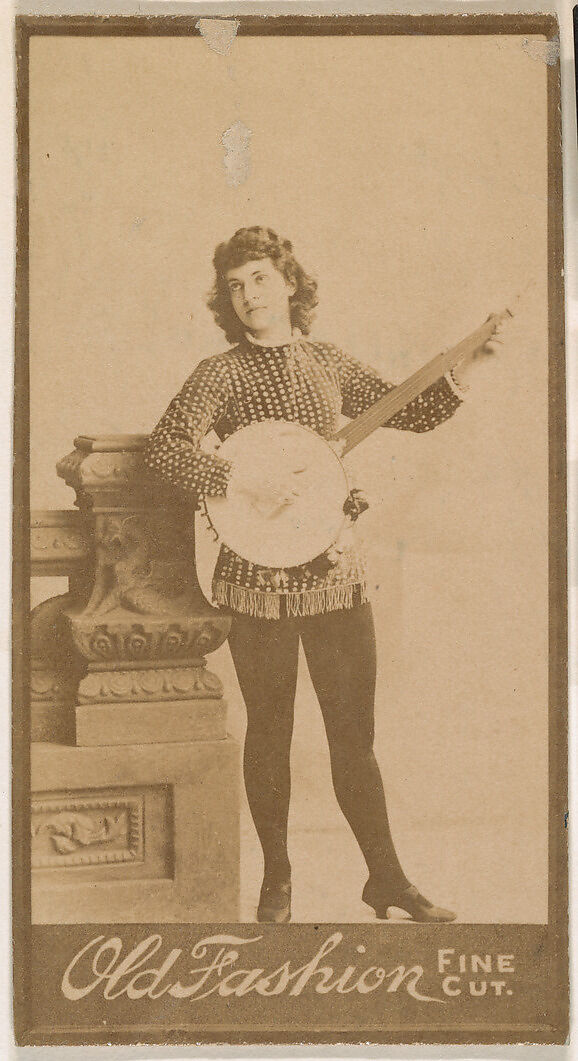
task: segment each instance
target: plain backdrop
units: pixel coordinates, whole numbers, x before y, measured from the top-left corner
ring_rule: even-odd
[[[198,360],[227,347],[205,306],[215,245],[243,224],[267,224],[292,240],[299,257],[321,284],[315,335],[331,339],[397,382],[524,292],[518,314],[504,333],[501,354],[479,367],[466,402],[453,419],[429,435],[378,432],[350,461],[373,504],[358,527],[368,555],[379,651],[376,752],[383,768],[394,830],[405,871],[428,894],[473,921],[545,921],[547,891],[547,297],[546,70],[520,37],[238,38],[226,58],[198,39],[33,38],[31,48],[30,268],[31,272],[31,495],[33,508],[69,508],[74,498],[53,469],[78,434],[148,432]],[[296,920],[342,920],[345,894],[355,921],[364,874],[361,859],[335,805],[319,708],[302,667],[293,754],[292,852],[303,899],[296,898]],[[227,184],[221,136],[237,119],[251,129],[249,178],[236,188]],[[241,740],[245,716],[226,647],[209,660],[226,683],[231,732]],[[258,877],[259,850],[245,812],[244,849],[249,910]],[[200,576],[207,585],[212,547],[199,540]]]

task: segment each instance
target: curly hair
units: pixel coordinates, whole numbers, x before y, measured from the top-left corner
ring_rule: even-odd
[[[243,337],[245,330],[231,303],[230,294],[225,275],[228,270],[239,267],[249,261],[269,258],[286,280],[295,284],[296,290],[289,300],[291,324],[305,335],[309,334],[313,318],[313,312],[318,303],[317,294],[317,282],[306,273],[294,256],[292,243],[286,239],[281,239],[273,229],[257,226],[237,230],[231,239],[217,246],[214,256],[215,282],[207,304],[213,313],[216,323],[224,331],[228,341],[236,343]]]

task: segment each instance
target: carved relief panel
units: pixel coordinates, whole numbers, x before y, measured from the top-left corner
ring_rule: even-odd
[[[172,786],[153,784],[139,787],[91,789],[35,793],[32,800],[31,835],[31,863],[35,875],[42,874],[48,882],[75,884],[74,881],[131,878],[171,878],[174,849],[172,795]]]

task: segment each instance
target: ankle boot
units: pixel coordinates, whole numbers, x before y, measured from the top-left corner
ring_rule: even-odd
[[[436,906],[423,896],[414,885],[410,885],[404,889],[396,892],[374,883],[370,878],[365,885],[362,895],[363,901],[373,908],[377,917],[381,919],[387,919],[389,908],[400,909],[408,913],[413,921],[438,923],[455,921],[457,915],[451,910]]]
[[[291,881],[271,881],[263,880],[257,913],[257,922],[283,923],[289,922],[291,917]]]

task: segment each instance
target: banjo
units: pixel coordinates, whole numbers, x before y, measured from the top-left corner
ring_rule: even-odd
[[[508,308],[501,313],[491,315],[484,324],[451,349],[438,355],[335,434],[334,438],[328,441],[309,428],[291,421],[269,420],[253,423],[234,432],[219,446],[219,455],[233,463],[226,496],[205,497],[206,514],[217,538],[242,558],[267,568],[290,568],[308,563],[333,548],[350,520],[343,509],[350,491],[346,470],[341,459],[463,359],[490,340],[504,320],[513,315]],[[292,485],[290,496],[268,502],[254,497],[236,482],[236,469],[249,468],[265,481],[277,474]],[[340,442],[340,456],[330,442]]]

